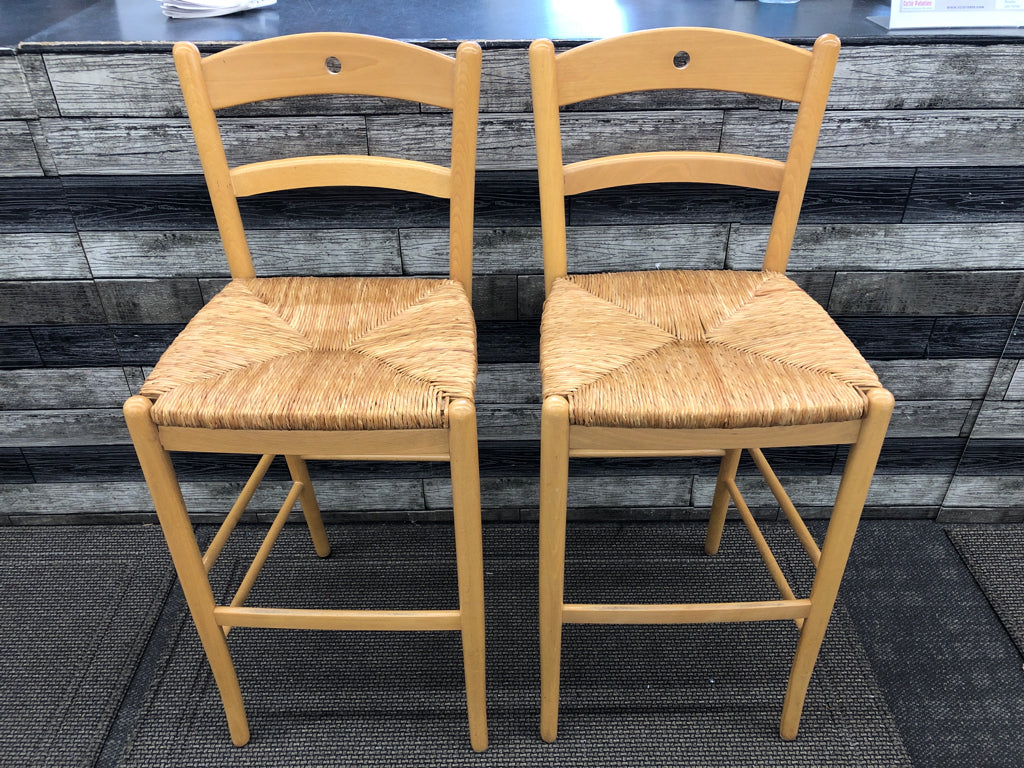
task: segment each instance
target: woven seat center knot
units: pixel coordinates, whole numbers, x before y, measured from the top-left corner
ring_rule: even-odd
[[[568,399],[571,424],[590,426],[649,428],[743,428],[825,423],[861,419],[867,406],[863,391],[880,386],[874,372],[825,310],[793,282],[780,273],[694,270],[574,275],[556,281],[546,301],[541,328],[541,366],[544,396],[558,395]]]
[[[157,363],[140,392],[154,401],[152,416],[158,425],[221,429],[314,430],[349,430],[447,428],[447,406],[454,398],[473,398],[476,372],[476,337],[471,307],[462,285],[454,281],[399,278],[340,278],[286,277],[234,279],[194,317]]]

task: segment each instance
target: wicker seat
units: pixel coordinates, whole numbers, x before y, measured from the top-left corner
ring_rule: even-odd
[[[800,633],[782,713],[781,736],[796,738],[807,687],[834,603],[894,402],[863,358],[822,308],[784,274],[839,49],[835,36],[820,37],[812,51],[745,34],[717,30],[682,28],[639,32],[588,44],[557,55],[549,40],[534,41],[530,55],[540,183],[546,293],[541,330],[542,415],[541,442],[540,545],[541,735],[550,742],[557,735],[562,625],[566,623],[675,623],[794,620]],[[717,553],[730,500],[735,505],[780,592],[779,600],[654,605],[565,603],[563,590],[569,461],[571,457],[709,456],[722,456],[705,547],[707,554]],[[774,191],[779,194],[761,271],[664,271],[587,274],[569,273],[565,197],[609,187],[668,182],[707,183]],[[563,164],[560,107],[622,93],[665,89],[696,89],[740,92],[800,103],[786,160],[712,152],[668,151],[610,155]],[[765,458],[762,448],[852,443],[824,544],[818,546]],[[742,450],[749,451],[818,571],[808,598],[795,596],[734,481]],[[602,115],[608,136],[615,118]]]
[[[559,396],[568,402],[570,425],[678,429],[768,427],[862,419],[866,409],[865,390],[881,386],[869,366],[824,310],[786,276],[767,272],[695,271],[661,271],[568,276],[554,282],[543,316],[541,358],[544,397]],[[742,378],[744,387],[733,386]]]
[[[470,303],[461,284],[451,280],[384,278],[290,278],[235,279],[200,311],[161,358],[139,393],[155,401],[151,415],[157,425],[219,429],[280,430],[370,430],[447,428],[449,403],[455,398],[473,399],[476,371],[475,330]]]
[[[232,741],[241,746],[249,740],[249,727],[226,637],[232,627],[353,630],[461,631],[471,745],[478,751],[487,748],[481,520],[475,408],[476,338],[471,303],[473,204],[481,54],[478,44],[462,43],[454,58],[406,43],[353,34],[319,33],[276,38],[239,46],[204,58],[187,42],[174,46],[174,57],[232,279],[189,323],[156,364],[141,390],[124,405],[125,416],[173,561],[222,698]],[[328,556],[330,548],[306,459],[450,461],[459,597],[457,610],[371,610],[279,608],[247,605],[249,594],[296,501],[300,503],[317,555]],[[237,198],[281,190],[327,186],[380,187],[450,200],[449,279],[347,277],[256,277]],[[451,166],[398,158],[345,155],[300,156],[229,166],[215,110],[290,96],[365,94],[419,102],[452,111]],[[199,549],[170,457],[171,450],[258,455],[255,470],[205,553]],[[283,454],[294,483],[231,603],[217,604],[208,575],[272,461]]]

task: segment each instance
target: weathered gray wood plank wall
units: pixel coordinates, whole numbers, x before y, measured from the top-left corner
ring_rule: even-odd
[[[836,317],[899,399],[867,510],[868,515],[949,520],[1024,520],[1024,328],[1019,318],[1024,291],[1024,58],[1018,45],[847,46],[841,58],[790,267],[792,275]],[[227,272],[168,53],[71,54],[53,52],[0,56],[0,401],[0,524],[152,519],[151,505],[124,428],[119,407],[187,319],[225,283]],[[485,515],[494,520],[536,516],[539,397],[536,332],[544,292],[526,50],[486,50],[480,138],[474,297],[480,336],[480,415]],[[446,208],[426,198],[366,190],[313,190],[250,201],[245,212],[260,273],[439,275],[446,270]],[[570,259],[587,271],[623,268],[757,268],[770,220],[770,201],[764,194],[672,185],[590,193],[569,204]],[[654,93],[601,100],[567,110],[564,122],[569,159],[615,147],[622,128],[634,147],[782,151],[778,136],[794,113],[777,101],[700,93],[687,95]],[[230,110],[225,117],[229,154],[256,159],[257,138],[269,139],[273,153],[303,142],[315,151],[396,154],[440,161],[450,123],[443,111],[385,100],[316,98]],[[573,467],[570,504],[580,519],[700,518],[710,504],[715,468],[710,460],[581,460]],[[443,464],[316,464],[322,506],[338,518],[444,518],[450,507],[450,489]],[[811,515],[824,515],[837,486],[845,449],[815,448],[773,454],[795,501]],[[252,463],[247,458],[181,455],[176,461],[197,519],[224,511]],[[745,464],[741,483],[760,516],[778,515],[774,501]],[[279,466],[252,505],[256,515],[276,508],[284,483]]]

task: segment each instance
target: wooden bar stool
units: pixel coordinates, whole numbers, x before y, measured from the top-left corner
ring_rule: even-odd
[[[541,736],[556,739],[563,623],[657,624],[795,619],[801,630],[782,712],[781,736],[792,740],[797,734],[806,690],[832,610],[894,402],[862,357],[823,309],[784,274],[840,46],[834,35],[820,36],[811,51],[746,34],[711,29],[679,28],[638,32],[587,44],[557,55],[550,40],[534,41],[530,55],[541,199],[546,297],[541,328],[542,411],[540,533]],[[707,604],[623,605],[564,604],[563,593],[568,465],[569,457],[721,455],[705,549],[709,555],[717,552],[730,499],[739,512],[778,587],[779,600]],[[567,267],[565,197],[608,187],[667,182],[692,182],[747,187],[779,193],[761,271],[671,271],[570,274]],[[785,160],[716,152],[670,151],[612,155],[563,165],[559,107],[609,95],[657,89],[704,89],[745,93],[800,103]],[[820,550],[764,457],[763,447],[852,444],[824,543]],[[742,449],[749,451],[818,570],[809,597],[794,595],[742,497],[734,479]]]
[[[282,37],[246,44],[203,58],[191,43],[176,44],[174,57],[233,281],[197,314],[160,359],[138,395],[128,400],[123,411],[190,609],[219,688],[233,743],[246,744],[250,733],[226,637],[231,627],[356,630],[444,630],[461,631],[471,743],[474,750],[486,750],[483,584],[478,460],[474,393],[476,373],[475,327],[470,303],[474,182],[481,53],[476,43],[462,43],[454,58],[409,44],[355,34],[321,33]],[[246,606],[247,597],[294,503],[300,501],[318,555],[331,552],[305,460],[318,459],[449,461],[451,466],[459,595],[459,610],[304,610]],[[286,189],[327,186],[357,186],[395,189],[450,199],[450,279],[256,277],[236,198]],[[404,159],[343,155],[292,157],[229,167],[215,111],[244,103],[309,94],[362,94],[416,101],[452,110],[451,167]],[[198,547],[168,451],[245,453],[263,457],[205,554]],[[275,455],[285,455],[294,484],[231,604],[217,605],[207,575]]]

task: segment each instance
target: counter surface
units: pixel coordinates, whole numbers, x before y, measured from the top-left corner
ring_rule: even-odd
[[[367,33],[443,47],[445,42],[472,39],[488,42],[492,46],[519,46],[541,36],[560,41],[583,41],[641,29],[669,26],[704,26],[731,29],[797,42],[808,42],[824,32],[834,32],[847,44],[936,40],[949,43],[966,38],[1022,38],[1024,30],[903,30],[891,32],[868,19],[887,16],[889,4],[875,0],[805,0],[793,5],[771,5],[749,0],[585,0],[346,0],[342,2],[314,2],[310,0],[279,0],[276,6],[223,17],[194,20],[169,20],[160,13],[157,0],[103,0],[84,7],[81,0],[60,0],[39,13],[36,5],[16,0],[0,0],[0,46],[22,43],[25,50],[95,47],[120,49],[161,47],[180,39],[218,43],[255,40],[278,35],[327,30]]]

